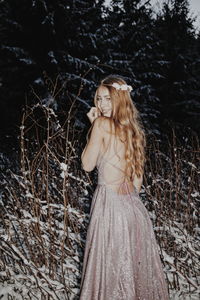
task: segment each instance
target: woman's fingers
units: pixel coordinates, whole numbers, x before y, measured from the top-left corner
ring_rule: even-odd
[[[96,107],[91,107],[90,111],[87,113],[88,118],[90,119],[91,123],[99,116],[98,111]]]

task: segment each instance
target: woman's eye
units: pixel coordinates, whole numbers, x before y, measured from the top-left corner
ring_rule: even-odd
[[[108,101],[110,101],[112,99],[110,98],[104,98]],[[97,98],[97,101],[103,100],[101,98]]]

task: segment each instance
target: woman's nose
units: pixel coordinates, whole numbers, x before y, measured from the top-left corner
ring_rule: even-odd
[[[107,107],[108,105],[109,104],[105,101],[106,102],[101,102],[101,107]]]

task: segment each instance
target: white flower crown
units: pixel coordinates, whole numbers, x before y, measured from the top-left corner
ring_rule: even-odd
[[[117,83],[113,83],[111,86],[115,88],[117,89],[115,90],[128,90],[130,93],[133,89],[131,85],[124,84],[121,84],[121,85]]]

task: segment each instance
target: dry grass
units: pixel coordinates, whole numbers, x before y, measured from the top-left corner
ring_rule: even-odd
[[[198,288],[200,279],[199,248],[199,213],[198,209],[199,205],[200,197],[199,189],[200,185],[199,178],[200,170],[198,169],[200,156],[199,138],[194,134],[186,132],[179,138],[175,129],[171,129],[166,142],[160,141],[153,136],[149,138],[149,146],[147,152],[147,159],[145,176],[144,181],[145,190],[142,196],[151,215],[158,242],[160,246],[161,255],[167,274],[169,289],[179,291],[180,299],[199,299],[197,298],[190,298],[188,296],[199,292]]]
[[[74,125],[73,110],[69,110],[67,118],[61,126],[57,116],[52,108],[39,103],[31,107],[26,107],[22,118],[20,142],[21,148],[20,159],[20,173],[14,174],[11,169],[9,174],[5,175],[2,184],[1,217],[2,232],[1,239],[1,283],[6,290],[6,281],[14,286],[18,300],[21,293],[22,299],[66,299],[73,293],[71,288],[79,276],[79,257],[82,253],[83,244],[80,232],[84,231],[85,225],[85,215],[80,208],[82,203],[77,200],[84,196],[88,182],[87,175],[82,174],[77,154],[80,141],[74,137],[80,135]],[[10,299],[16,299],[14,294],[10,293]]]

